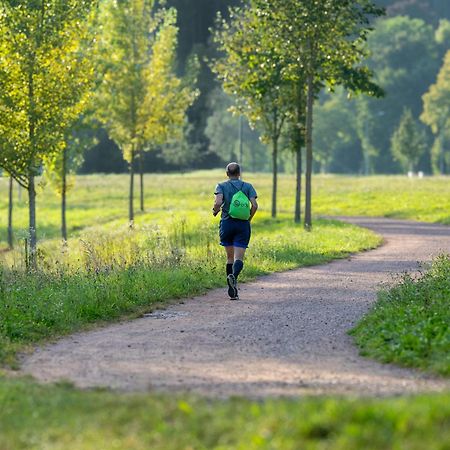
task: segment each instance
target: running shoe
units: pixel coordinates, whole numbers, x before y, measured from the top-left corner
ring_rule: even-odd
[[[228,294],[230,298],[230,300],[235,300],[239,299],[237,285],[237,281],[234,275],[230,273],[227,277],[228,290]]]

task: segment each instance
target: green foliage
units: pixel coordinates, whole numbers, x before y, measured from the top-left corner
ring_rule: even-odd
[[[428,92],[423,95],[423,101],[424,109],[421,118],[423,122],[430,126],[435,136],[435,146],[436,150],[433,153],[433,167],[435,172],[447,173],[450,168],[450,151],[445,149],[450,143],[450,49],[446,54],[435,84],[431,85]]]
[[[62,2],[61,1],[29,2],[20,5],[15,2],[1,2],[0,7],[0,26],[2,30],[0,41],[0,122],[1,166],[16,178],[22,185],[28,186],[28,176],[37,174],[43,161],[62,151],[65,144],[65,132],[78,117],[85,107],[92,86],[93,74],[92,60],[90,51],[92,38],[90,24],[88,19],[92,6],[92,2],[84,1],[72,1]]]
[[[315,398],[252,400],[237,398],[222,400],[211,400],[188,395],[168,395],[147,393],[133,394],[115,393],[102,390],[76,390],[65,382],[51,386],[38,384],[25,380],[0,378],[0,422],[2,426],[0,434],[0,447],[7,449],[29,449],[46,448],[70,450],[96,450],[100,449],[123,450],[152,449],[156,450],[201,449],[263,449],[286,450],[304,449],[349,450],[366,449],[371,450],[400,448],[412,450],[433,449],[445,449],[450,438],[450,394],[446,393],[411,397],[354,399],[350,398]]]
[[[213,63],[212,68],[222,82],[224,90],[236,100],[236,110],[246,115],[253,128],[259,124],[262,134],[263,140],[270,142],[279,137],[289,107],[288,102],[289,84],[283,74],[283,65],[276,42],[271,34],[272,30],[267,17],[259,13],[258,9],[252,6],[248,8],[235,8],[230,11],[230,21],[223,20],[219,15],[216,32],[214,37],[219,51],[224,55]]]
[[[378,301],[375,306],[358,324],[352,331],[363,355],[373,357],[385,362],[393,362],[429,370],[443,375],[450,376],[450,332],[449,328],[450,320],[450,255],[442,255],[435,259],[430,269],[419,278],[414,278],[409,275],[405,275],[401,282],[391,288],[380,292]]]
[[[399,124],[392,137],[391,142],[392,147],[391,148],[394,158],[402,164],[403,168],[407,171],[414,171],[416,168],[420,158],[427,148],[427,141],[425,132],[414,119],[410,110],[405,108]]]
[[[372,168],[369,172],[380,171],[390,173],[398,170],[390,152],[391,144],[390,140],[399,122],[405,108],[410,109],[414,117],[418,117],[422,109],[421,95],[426,91],[435,78],[439,63],[439,49],[434,37],[434,31],[432,26],[419,19],[414,19],[404,16],[398,16],[377,21],[373,31],[368,37],[366,46],[370,55],[367,62],[369,66],[374,72],[376,81],[384,90],[386,95],[381,101],[362,97],[357,99],[359,113],[356,117],[357,131],[364,151],[370,155]]]
[[[239,150],[240,119],[237,115],[233,115],[229,110],[232,106],[232,100],[222,89],[213,91],[210,97],[210,107],[213,112],[208,118],[205,133],[210,142],[209,147],[210,151],[231,161],[236,161],[240,159]],[[247,120],[243,117],[242,129],[243,151],[243,161],[238,161],[252,171],[269,170],[267,158],[267,149],[265,145],[260,142],[258,132],[251,129]]]
[[[354,105],[346,95],[344,90],[340,89],[335,93],[327,96],[320,102],[316,105],[314,113],[314,122],[313,137],[315,145],[313,157],[315,162],[320,166],[320,172],[325,173],[330,171],[330,167],[332,163],[339,164],[337,160],[343,158],[350,148],[355,145],[355,139],[356,135],[354,117],[355,116]],[[341,165],[341,170],[345,170],[345,166]]]
[[[107,129],[110,136],[121,148],[127,161],[131,163],[137,151],[153,148],[168,141],[171,134],[177,132],[180,136],[185,122],[185,111],[198,94],[192,87],[183,85],[182,80],[175,75],[174,70],[177,38],[176,13],[174,9],[155,9],[154,0],[130,0],[119,2],[108,0],[101,4],[99,21],[101,28],[101,35],[98,48],[98,66],[100,78],[97,97],[97,116]]]

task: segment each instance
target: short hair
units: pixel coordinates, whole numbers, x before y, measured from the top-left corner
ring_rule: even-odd
[[[232,162],[228,164],[226,168],[226,172],[228,176],[235,176],[240,175],[241,171],[240,165],[239,164],[235,162]]]

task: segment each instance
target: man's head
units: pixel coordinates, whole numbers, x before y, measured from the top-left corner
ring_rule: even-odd
[[[228,164],[226,168],[226,173],[228,177],[233,178],[237,178],[239,177],[241,173],[241,169],[239,164],[235,162],[232,162]]]

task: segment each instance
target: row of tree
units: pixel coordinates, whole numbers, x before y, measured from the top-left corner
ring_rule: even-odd
[[[317,165],[322,171],[364,173],[397,173],[402,170],[408,170],[411,164],[426,172],[449,173],[450,165],[444,161],[450,158],[450,142],[439,122],[445,120],[447,114],[445,106],[450,94],[445,76],[447,62],[445,56],[450,44],[450,22],[442,19],[435,28],[422,20],[401,16],[377,20],[366,44],[369,54],[367,63],[374,72],[377,84],[387,93],[381,100],[362,97],[349,99],[347,93],[342,91],[337,95],[322,95],[316,113]],[[394,137],[404,125],[405,120],[410,121],[412,116],[414,125],[408,126],[410,143],[418,143],[408,150],[405,145],[399,154],[399,147],[393,144]],[[407,157],[410,150],[415,154],[412,159]],[[433,119],[429,114],[433,110]]]
[[[134,219],[134,160],[143,160],[143,153],[164,142],[182,139],[187,122],[186,111],[196,97],[195,81],[196,59],[192,61],[184,79],[176,75],[175,66],[177,38],[176,13],[175,9],[159,7],[154,0],[104,0],[97,2],[78,0],[35,0],[20,2],[1,0],[0,6],[0,167],[27,190],[29,202],[29,263],[31,268],[36,268],[36,177],[44,172],[57,184],[62,196],[62,236],[67,239],[65,214],[67,175],[80,161],[80,153],[92,139],[92,123],[101,124],[120,148],[129,165],[130,175],[129,218],[131,225]],[[143,209],[143,179],[141,170],[141,208]]]
[[[230,10],[230,20],[219,20],[215,39],[223,56],[215,60],[213,69],[222,81],[225,91],[235,98],[235,111],[246,116],[251,124],[261,130],[263,140],[272,144],[273,189],[272,194],[272,217],[276,216],[278,146],[280,137],[283,133],[289,135],[289,143],[296,156],[295,222],[300,222],[300,208],[302,164],[302,148],[306,149],[305,192],[305,209],[304,224],[306,229],[311,229],[312,223],[311,204],[311,182],[313,158],[313,142],[312,129],[314,104],[324,86],[328,86],[331,90],[340,85],[355,93],[366,93],[372,96],[382,96],[382,91],[371,79],[373,73],[362,63],[366,55],[363,44],[370,30],[370,19],[381,15],[383,11],[368,0],[326,0],[319,2],[312,0],[250,0],[248,7],[234,8]]]

